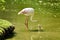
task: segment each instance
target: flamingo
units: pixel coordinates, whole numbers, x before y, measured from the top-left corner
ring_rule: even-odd
[[[34,8],[26,8],[22,9],[19,13],[18,11],[18,15],[23,14],[26,16],[25,22],[26,28],[27,30],[28,28],[28,18],[30,15],[30,20],[33,22],[37,22],[37,20],[34,20],[32,19],[34,15]]]

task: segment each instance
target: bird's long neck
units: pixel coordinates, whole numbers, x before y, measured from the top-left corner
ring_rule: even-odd
[[[33,18],[34,14],[33,14],[30,16],[30,19],[33,23]]]
[[[33,20],[33,18],[34,14],[30,16],[30,20],[33,22],[37,22],[37,20]]]

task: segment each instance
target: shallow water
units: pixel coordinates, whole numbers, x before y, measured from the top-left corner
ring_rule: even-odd
[[[3,19],[7,20],[14,24],[16,28],[15,31],[17,32],[17,36],[13,38],[10,39],[13,40],[21,40],[19,39],[23,40],[25,39],[28,40],[30,39],[30,36],[32,33],[27,31],[27,35],[24,34],[26,34],[25,24],[24,26],[25,16],[23,15],[17,15],[19,11],[23,9],[24,8],[31,7],[35,9],[35,14],[33,18],[34,19],[38,20],[38,22],[34,23],[29,20],[29,29],[35,30],[36,28],[37,30],[37,25],[40,24],[41,24],[44,29],[44,32],[46,32],[46,34],[48,34],[48,36],[50,37],[45,37],[43,37],[47,39],[48,38],[49,40],[52,39],[52,40],[56,37],[53,36],[53,39],[52,37],[53,33],[52,33],[51,33],[51,37],[50,34],[50,33],[48,33],[47,32],[54,32],[54,33],[57,32],[56,35],[57,35],[56,40],[57,40],[57,36],[58,38],[58,40],[60,39],[59,36],[60,38],[59,34],[60,30],[60,1],[59,0],[55,1],[57,0],[48,1],[50,0],[41,0],[43,1],[37,0],[0,0],[0,18]],[[22,38],[25,36],[25,38],[23,39]],[[29,37],[27,39],[26,36],[27,36]],[[24,35],[22,36],[18,36],[20,35]],[[42,36],[44,34],[43,32]],[[37,36],[37,31],[36,34]],[[20,33],[21,34],[19,34],[19,33]],[[33,34],[34,34],[35,33],[33,33]],[[43,40],[43,39],[42,38],[42,40]]]

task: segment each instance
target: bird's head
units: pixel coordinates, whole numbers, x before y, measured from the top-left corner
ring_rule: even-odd
[[[23,14],[22,12],[18,12],[18,15]]]

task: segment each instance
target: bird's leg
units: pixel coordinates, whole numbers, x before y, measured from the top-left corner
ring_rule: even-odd
[[[28,16],[26,16],[25,23],[26,28],[28,31]]]

